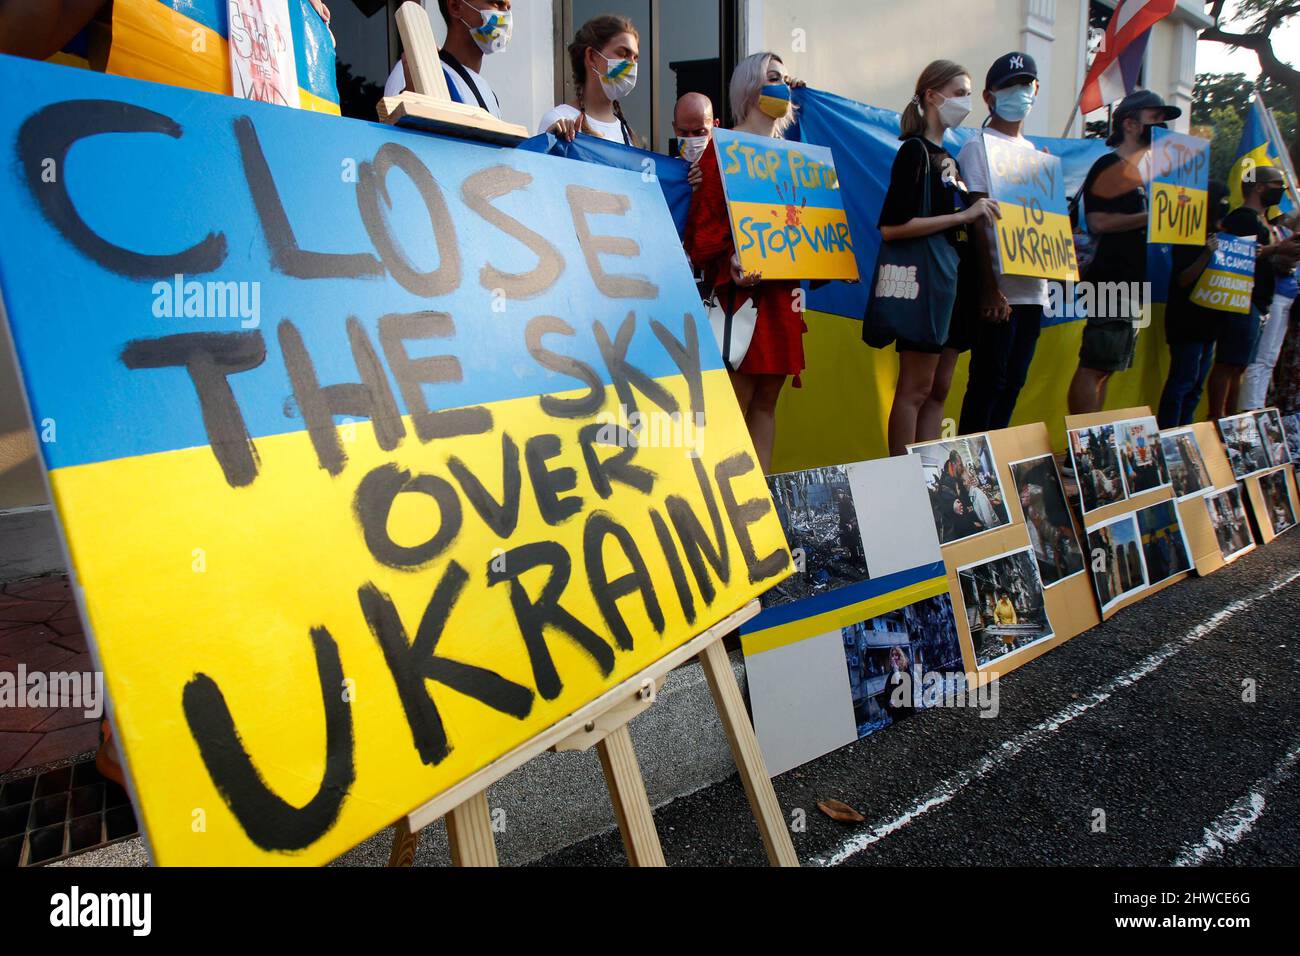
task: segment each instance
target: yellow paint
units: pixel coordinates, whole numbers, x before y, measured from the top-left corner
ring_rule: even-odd
[[[422,445],[412,432],[394,453],[379,450],[368,422],[339,428],[349,462],[336,479],[319,468],[306,432],[256,440],[261,472],[251,487],[231,490],[207,447],[56,470],[51,477],[151,846],[160,864],[285,864],[326,862],[679,646],[783,577],[752,585],[727,522],[733,576],[706,607],[687,568],[700,618],[687,624],[647,514],[673,493],[687,499],[707,529],[710,525],[688,453],[683,447],[639,448],[635,462],[659,474],[651,496],[618,484],[608,502],[596,498],[576,435],[591,419],[566,422],[545,416],[535,398],[490,405],[497,427],[495,433]],[[358,606],[357,588],[369,582],[391,596],[412,638],[438,581],[452,558],[471,573],[436,653],[487,668],[528,687],[537,687],[508,600],[508,585],[487,586],[487,566],[502,550],[549,539],[562,543],[574,562],[561,605],[614,645],[592,596],[582,556],[584,514],[599,507],[632,532],[654,579],[668,626],[656,636],[637,593],[618,601],[636,643],[632,651],[617,651],[615,671],[606,677],[565,635],[548,630],[548,643],[565,688],[554,702],[535,698],[531,715],[520,721],[437,684],[429,684],[455,750],[438,767],[420,762],[390,672]],[[426,569],[408,573],[383,567],[370,555],[353,515],[353,495],[365,474],[386,463],[452,480],[445,461],[458,455],[499,499],[502,485],[501,428],[509,432],[520,448],[534,435],[559,434],[564,452],[548,466],[576,468],[584,511],[557,527],[545,526],[524,464],[519,527],[508,541],[498,539],[460,493],[464,527],[449,549]],[[219,684],[248,753],[274,793],[299,807],[316,793],[324,768],[324,716],[309,628],[325,627],[337,642],[345,675],[352,683],[356,778],[332,829],[308,849],[294,854],[264,852],[251,843],[213,786],[181,711],[182,688],[198,672]],[[716,463],[738,452],[753,453],[724,371],[704,376],[710,422],[702,432],[702,459],[710,476]],[[418,495],[403,495],[388,522],[391,535],[408,547],[431,537],[441,521],[436,507]],[[758,556],[787,548],[769,498],[769,511],[751,529]],[[738,500],[768,497],[765,481],[756,469],[732,483]],[[604,548],[611,579],[630,567],[609,539]],[[689,409],[684,379],[660,380]],[[547,573],[541,567],[522,580],[535,597]],[[205,830],[195,832],[196,810],[205,818]],[[605,408],[618,406],[611,388]]]
[[[853,254],[845,211],[837,209],[808,207],[797,210],[797,224],[787,224],[788,211],[795,208],[764,203],[741,203],[729,203],[733,234],[743,270],[760,272],[766,280],[794,279],[857,279],[858,275],[856,258]],[[835,245],[812,248],[827,232],[835,238]]]
[[[1077,281],[1079,275],[1072,232],[1068,216],[1040,210],[1033,212],[1024,207],[1003,200],[1000,204],[1003,215],[996,228],[1001,266],[1004,274],[1027,276],[1064,281]],[[1021,241],[1037,244],[1051,251],[1038,260],[1027,260],[1021,250]]]
[[[1203,245],[1206,241],[1208,197],[1208,191],[1182,187],[1170,183],[1156,182],[1151,185],[1151,217],[1148,242],[1160,244]],[[1161,213],[1165,210],[1186,210],[1172,215]]]

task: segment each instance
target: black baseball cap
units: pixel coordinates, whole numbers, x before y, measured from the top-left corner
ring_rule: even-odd
[[[1182,110],[1177,107],[1165,104],[1162,98],[1155,92],[1148,90],[1136,90],[1124,98],[1114,109],[1112,115],[1112,132],[1108,142],[1112,146],[1122,140],[1121,124],[1126,117],[1146,109],[1161,109],[1165,122],[1182,116]]]
[[[1038,73],[1036,63],[1032,57],[1022,52],[1011,52],[997,59],[991,66],[986,75],[985,89],[995,91],[1008,85],[1017,80],[1038,80]]]

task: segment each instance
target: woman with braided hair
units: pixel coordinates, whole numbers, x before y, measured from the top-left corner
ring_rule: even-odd
[[[539,125],[539,132],[548,132],[570,141],[580,132],[640,148],[643,143],[624,117],[619,101],[631,93],[636,84],[639,53],[639,34],[630,19],[615,15],[602,15],[586,22],[578,31],[568,49],[577,95],[577,105],[561,104],[546,112]]]

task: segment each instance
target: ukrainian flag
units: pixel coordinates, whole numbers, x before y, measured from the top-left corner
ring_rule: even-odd
[[[1243,203],[1241,184],[1246,169],[1261,166],[1273,166],[1285,170],[1286,166],[1280,146],[1270,134],[1271,124],[1262,100],[1257,94],[1244,124],[1236,160],[1229,174],[1230,207],[1235,209]],[[1290,196],[1284,196],[1281,206],[1268,210],[1268,219],[1295,208]],[[1298,185],[1288,176],[1288,189],[1294,191]]]

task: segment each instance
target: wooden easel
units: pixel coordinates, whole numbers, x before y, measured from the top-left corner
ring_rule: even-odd
[[[454,102],[450,94],[427,13],[418,3],[408,0],[397,11],[396,20],[404,51],[403,59],[409,84],[413,91],[381,99],[376,109],[381,122],[464,138],[477,139],[504,145],[515,145],[530,136],[526,127],[502,121],[481,107]]]
[[[760,612],[755,600],[567,717],[397,821],[389,866],[411,866],[421,829],[445,815],[452,861],[455,866],[496,866],[498,862],[486,794],[487,787],[544,751],[584,751],[596,746],[628,858],[633,866],[665,866],[647,795],[627,725],[630,720],[650,707],[670,670],[698,656],[724,728],[770,863],[774,866],[798,866],[798,860],[723,643],[723,637]]]

